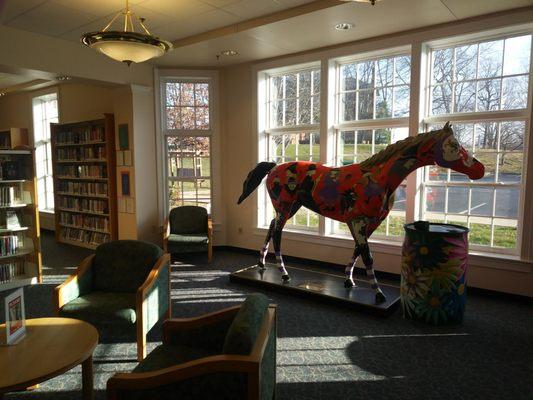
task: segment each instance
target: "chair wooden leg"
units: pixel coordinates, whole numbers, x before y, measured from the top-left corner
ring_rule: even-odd
[[[143,360],[146,356],[146,333],[143,332],[141,335],[138,335],[137,340],[137,358],[139,362]]]
[[[210,263],[212,260],[213,253],[212,249],[212,245],[213,244],[209,243],[208,248],[208,262]]]

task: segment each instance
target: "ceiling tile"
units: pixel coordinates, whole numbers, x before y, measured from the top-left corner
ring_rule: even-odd
[[[220,9],[214,9],[214,10],[197,16],[192,19],[186,19],[174,22],[166,26],[159,27],[154,33],[171,41],[178,39],[205,32],[214,29],[239,22],[239,18]]]
[[[223,7],[223,9],[244,19],[249,19],[265,15],[286,9],[298,6],[299,5],[311,2],[310,0],[280,0],[276,1],[270,0],[242,0],[236,3]]]
[[[125,9],[126,4],[126,0],[52,0],[55,2],[69,8],[100,17],[102,17],[117,13]],[[134,13],[136,8],[135,6],[142,3],[147,0],[129,0],[130,8]]]
[[[516,8],[533,5],[533,0],[489,0],[477,1],[455,0],[441,0],[454,14],[459,19],[485,14]]]
[[[11,27],[28,31],[45,34],[51,36],[58,36],[63,33],[71,30],[77,27],[88,23],[95,20],[95,16],[72,9],[59,4],[54,1],[49,1],[30,10],[24,14],[10,21],[7,25]]]
[[[204,13],[208,11],[214,10],[217,8],[197,0],[147,0],[142,2],[142,6],[155,12],[161,13],[178,20],[184,19]]]
[[[274,55],[281,55],[287,51],[272,44],[264,43],[243,32],[237,35],[233,35],[219,38],[176,49],[172,51],[163,57],[157,59],[156,64],[163,66],[205,66],[222,67],[231,64],[240,63],[270,57]],[[221,57],[217,60],[217,55],[223,50],[231,50],[239,51],[237,56]]]
[[[4,24],[8,22],[12,19],[37,6],[44,3],[47,0],[27,0],[23,1],[17,0],[7,0],[3,1],[0,1],[0,24]]]

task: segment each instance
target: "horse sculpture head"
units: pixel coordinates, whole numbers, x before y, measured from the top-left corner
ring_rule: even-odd
[[[485,169],[483,164],[471,156],[468,152],[458,141],[455,137],[448,122],[442,129],[443,133],[439,140],[435,143],[434,153],[435,163],[440,166],[445,168],[449,168],[453,170],[466,175],[473,180],[481,179],[484,175]]]

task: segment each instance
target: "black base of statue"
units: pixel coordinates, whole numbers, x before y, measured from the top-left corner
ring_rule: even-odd
[[[283,282],[279,271],[276,265],[267,263],[266,268],[263,272],[257,265],[238,270],[230,274],[230,282],[243,283],[316,299],[317,300],[330,302],[385,316],[395,310],[399,304],[400,296],[400,291],[398,287],[380,283],[380,287],[386,297],[386,302],[377,304],[375,298],[375,292],[367,281],[355,279],[356,287],[344,288],[344,276],[293,267],[285,267],[290,277],[290,281]]]

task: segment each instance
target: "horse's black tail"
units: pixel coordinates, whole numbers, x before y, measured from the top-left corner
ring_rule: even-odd
[[[243,191],[241,195],[238,200],[237,204],[239,204],[244,200],[258,187],[262,180],[276,165],[276,163],[270,162],[260,162],[254,169],[249,172],[243,184]]]

